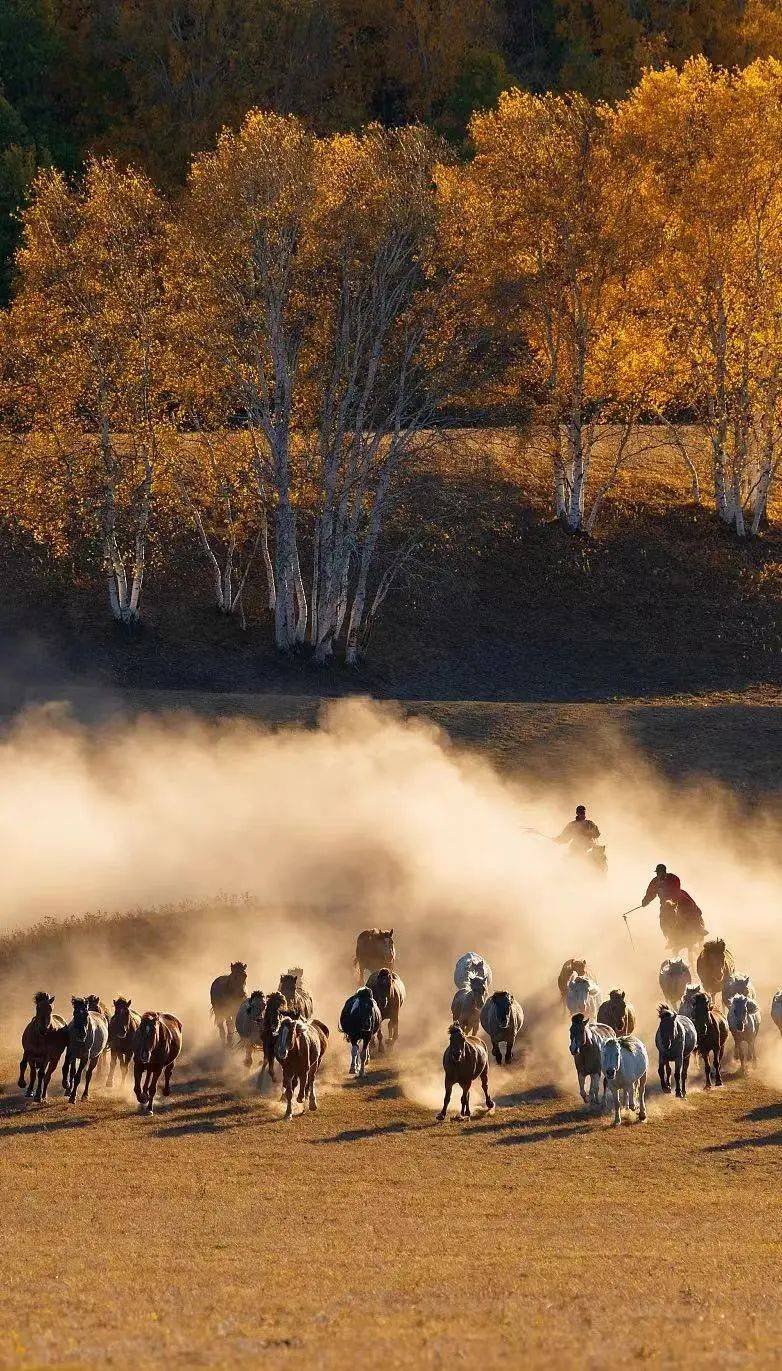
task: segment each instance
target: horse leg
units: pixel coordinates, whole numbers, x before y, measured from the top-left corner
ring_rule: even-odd
[[[294,1082],[295,1078],[286,1076],[283,1071],[283,1083],[284,1095],[286,1102],[286,1110],[284,1118],[288,1122],[292,1117],[292,1103]]]
[[[495,1103],[489,1092],[489,1086],[488,1063],[481,1073],[481,1083],[484,1093],[487,1112],[492,1112],[495,1107]]]
[[[511,1030],[509,1036],[506,1040],[506,1045],[505,1064],[507,1065],[511,1064],[512,1060],[513,1048],[515,1044],[515,1033]]]
[[[621,1124],[620,1103],[620,1098],[619,1089],[615,1082],[611,1082],[611,1089],[614,1105],[614,1126],[618,1126]]]
[[[446,1075],[445,1084],[445,1090],[443,1107],[437,1117],[439,1121],[445,1120],[452,1093],[453,1083]]]
[[[660,1056],[658,1066],[658,1073],[660,1081],[661,1089],[664,1093],[670,1092],[670,1085],[668,1075],[668,1063],[664,1061]]]
[[[27,1094],[32,1094],[35,1102],[40,1103],[42,1096],[43,1077],[46,1063],[42,1060],[36,1063],[32,1070],[30,1088]],[[35,1088],[33,1094],[33,1085]]]
[[[174,1068],[174,1061],[168,1063],[164,1069],[164,1079],[162,1093],[165,1097],[169,1096],[171,1092],[171,1088],[170,1084],[171,1080],[171,1076]]]
[[[134,1061],[134,1094],[141,1105],[144,1101],[144,1092],[142,1086],[142,1080],[145,1070],[144,1064],[138,1061]]]
[[[639,1122],[645,1122],[647,1117],[645,1103],[645,1095],[647,1080],[647,1075],[645,1071],[638,1082],[638,1098],[639,1106],[638,1110]]]
[[[382,1030],[382,1020],[376,1036],[378,1055],[381,1056],[385,1055],[385,1045]]]
[[[469,1119],[471,1116],[469,1094],[470,1096],[470,1086],[468,1085],[462,1089],[461,1109],[461,1113],[460,1117]]]
[[[84,1066],[85,1058],[78,1058],[78,1064],[72,1063],[71,1071],[69,1099],[70,1103],[75,1103],[78,1088],[81,1078]]]
[[[33,1096],[36,1084],[38,1066],[35,1061],[28,1062],[29,1070],[29,1083],[26,1090],[26,1097],[30,1098]]]
[[[154,1111],[154,1101],[157,1090],[158,1081],[162,1068],[156,1068],[150,1067],[147,1078],[145,1090],[145,1102],[144,1109],[147,1114],[152,1115]]]
[[[585,1105],[589,1105],[591,1101],[588,1097],[585,1088],[585,1084],[586,1074],[577,1066],[577,1072],[580,1095],[584,1104]]]
[[[685,1054],[682,1059],[681,1078],[681,1098],[686,1098],[686,1085],[690,1058],[688,1054]]]
[[[396,1044],[399,1032],[399,1013],[397,1008],[389,1019],[389,1046]]]
[[[66,1049],[63,1062],[62,1075],[62,1087],[65,1094],[70,1094],[70,1078],[73,1068],[70,1050]]]
[[[502,1058],[498,1039],[492,1039],[492,1052],[495,1060],[498,1065],[502,1065]]]
[[[676,1057],[674,1067],[675,1075],[675,1093],[677,1098],[681,1098],[683,1093],[682,1080],[682,1073],[683,1069],[682,1062],[682,1057]]]
[[[94,1072],[100,1058],[98,1057],[90,1057],[87,1064],[87,1069],[85,1075],[85,1081],[84,1090],[82,1095],[82,1099],[88,1098],[89,1087]]]
[[[20,1061],[18,1087],[21,1089],[25,1088],[26,1084],[25,1074],[28,1063],[28,1061],[25,1054]]]
[[[315,1061],[309,1074],[308,1083],[309,1111],[316,1112],[318,1107],[315,1086],[315,1078],[319,1063]]]
[[[304,1103],[305,1097],[308,1072],[306,1069],[303,1073],[298,1076],[299,1092],[298,1090],[297,1102]]]
[[[709,1058],[710,1048],[703,1052],[703,1057],[705,1076],[705,1089],[711,1089],[711,1072]]]
[[[718,1044],[718,1047],[714,1049],[713,1055],[714,1063],[715,1085],[720,1087],[723,1083],[720,1068],[722,1057],[722,1048]]]

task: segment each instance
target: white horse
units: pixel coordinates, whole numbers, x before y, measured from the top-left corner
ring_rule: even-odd
[[[468,952],[459,958],[456,964],[454,972],[454,984],[458,990],[468,985],[472,978],[479,978],[485,982],[487,987],[491,987],[493,977],[490,966],[483,957],[474,952]]]
[[[771,1010],[771,1018],[782,1035],[782,989],[776,991],[772,999]]]
[[[660,968],[659,977],[659,984],[665,1000],[670,1007],[676,1009],[679,1005],[686,991],[692,980],[692,973],[686,961],[682,958],[664,960]]]
[[[736,995],[742,995],[753,1001],[757,999],[756,991],[749,975],[740,974],[734,971],[727,973],[723,981],[721,993],[724,1007],[728,1008],[732,999]]]
[[[625,1107],[638,1114],[639,1122],[646,1121],[645,1094],[649,1064],[648,1053],[642,1041],[633,1035],[619,1039],[609,1038],[601,1045],[601,1062],[607,1094],[610,1090],[614,1104],[614,1126],[620,1125],[620,1095],[624,1098]],[[638,1089],[638,1104],[636,1107],[636,1085]]]
[[[601,994],[598,985],[588,976],[578,975],[574,973],[568,981],[565,992],[565,999],[566,1007],[571,1016],[575,1014],[583,1014],[590,1019],[595,1019],[601,1002]]]
[[[739,1062],[741,1073],[745,1075],[748,1065],[756,1061],[756,1041],[760,1026],[761,1016],[757,1003],[745,994],[735,994],[731,999],[728,1008],[728,1026],[733,1037],[736,1056]]]

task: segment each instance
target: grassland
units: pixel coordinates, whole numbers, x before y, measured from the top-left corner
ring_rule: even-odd
[[[415,1051],[415,1017],[408,1019],[398,1057],[374,1064],[364,1084],[346,1083],[342,1045],[334,1036],[318,1114],[281,1123],[282,1106],[212,1049],[191,1046],[170,1099],[151,1120],[138,1117],[128,1099],[97,1090],[89,1103],[70,1108],[57,1090],[44,1111],[24,1103],[15,1087],[14,1032],[37,980],[54,974],[65,984],[84,948],[116,937],[144,963],[155,957],[175,977],[182,924],[138,917],[41,930],[0,945],[0,1223],[0,1366],[27,1368],[235,1366],[246,1363],[335,1368],[368,1360],[383,1366],[507,1365],[603,1367],[610,1360],[628,1365],[756,1367],[778,1365],[782,1347],[782,1297],[776,1277],[782,1246],[778,1220],[782,1098],[766,1081],[781,1076],[782,1042],[766,1037],[767,1068],[749,1083],[730,1076],[722,1092],[693,1090],[684,1106],[652,1094],[649,1123],[616,1130],[583,1114],[568,1076],[535,1054],[534,1029],[527,1058],[508,1075],[495,1071],[496,1113],[464,1123],[435,1124],[438,1064]],[[682,744],[689,740],[692,764],[732,784],[757,802],[779,786],[779,715],[770,692],[741,698],[593,706],[541,707],[437,702],[425,708],[457,737],[491,754],[502,766],[561,767],[594,728],[596,711],[655,760],[674,767]],[[301,701],[253,702],[264,718],[311,717]],[[194,696],[171,703],[208,706]],[[217,714],[229,703],[209,697]]]

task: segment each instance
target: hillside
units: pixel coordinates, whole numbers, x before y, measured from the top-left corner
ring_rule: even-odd
[[[691,477],[679,453],[648,429],[606,502],[591,538],[569,536],[550,516],[550,468],[537,443],[501,429],[447,434],[436,457],[416,473],[394,518],[397,538],[417,529],[420,541],[407,576],[390,595],[361,670],[317,669],[303,659],[285,661],[273,649],[260,574],[248,582],[246,628],[217,614],[208,604],[208,582],[195,537],[182,533],[156,550],[145,581],[143,630],[131,638],[111,626],[102,588],[81,575],[75,586],[40,550],[5,537],[0,550],[4,589],[0,617],[9,700],[52,681],[117,688],[333,695],[357,690],[397,698],[540,699],[600,699],[778,686],[782,678],[782,504],[772,502],[770,526],[759,539],[739,543],[719,527],[711,511],[706,454],[691,434],[688,449],[700,472],[702,505],[693,503]],[[594,466],[598,483],[612,449],[606,440]]]

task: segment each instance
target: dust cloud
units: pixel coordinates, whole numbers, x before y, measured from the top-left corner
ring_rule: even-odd
[[[67,1012],[70,994],[131,995],[135,1007],[165,1009],[182,1017],[191,1053],[207,1052],[215,1037],[208,1015],[208,984],[236,958],[248,962],[248,988],[272,989],[285,968],[302,965],[319,1016],[332,1026],[331,1073],[343,1070],[342,1043],[336,1029],[339,1008],[357,981],[352,964],[356,933],[365,926],[394,927],[399,971],[408,987],[398,1056],[406,1095],[422,1104],[440,1104],[440,1058],[450,1017],[454,962],[467,949],[484,954],[494,970],[494,987],[511,989],[527,1013],[527,1064],[542,1078],[574,1088],[565,1017],[556,1000],[556,975],[566,957],[585,957],[603,992],[622,987],[638,1010],[638,1032],[653,1047],[658,966],[666,954],[654,906],[630,916],[633,947],[620,913],[638,903],[658,861],[665,861],[701,905],[710,934],[723,936],[759,991],[768,1071],[782,1080],[782,1051],[769,1018],[770,994],[782,980],[782,943],[778,932],[779,848],[775,820],[747,819],[727,791],[705,785],[674,786],[629,749],[605,749],[597,736],[577,794],[551,778],[500,775],[484,757],[458,749],[431,725],[369,702],[353,700],[328,705],[316,730],[288,727],[273,731],[240,720],[209,725],[189,716],[86,727],[45,708],[25,714],[0,744],[0,829],[4,859],[0,897],[1,1045],[14,1049],[35,989],[56,991],[60,1012]],[[541,834],[555,835],[579,802],[585,803],[608,844],[608,876],[594,874]],[[72,917],[97,911],[108,916],[75,923]],[[241,1079],[238,1056],[230,1071]]]

